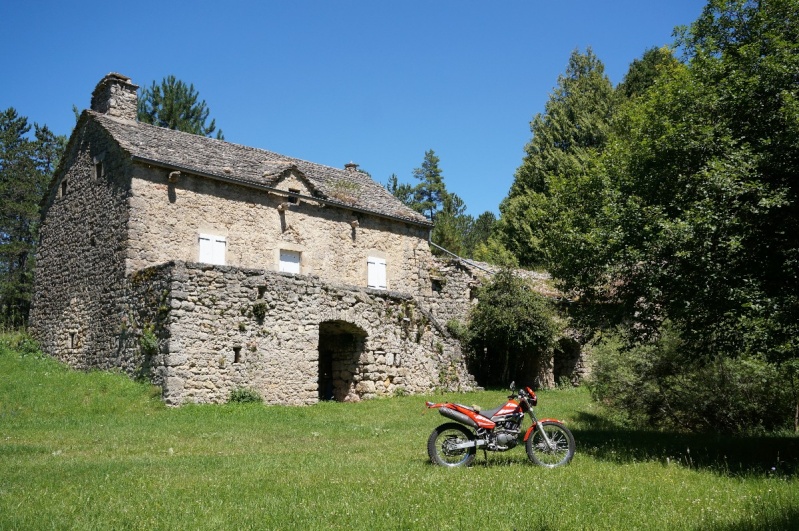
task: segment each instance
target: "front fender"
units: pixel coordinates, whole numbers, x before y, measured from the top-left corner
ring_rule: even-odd
[[[535,423],[530,426],[526,432],[523,440],[526,442],[529,438],[536,427],[538,423]],[[539,424],[541,422],[546,422],[548,421],[553,422],[557,422],[562,424],[563,422],[557,419],[551,418],[544,418],[538,420]]]

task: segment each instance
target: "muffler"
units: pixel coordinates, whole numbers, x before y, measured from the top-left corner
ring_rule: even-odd
[[[478,427],[477,423],[472,419],[466,415],[462,413],[452,409],[445,407],[440,407],[438,410],[440,414],[451,419],[456,421],[462,424],[476,428]]]

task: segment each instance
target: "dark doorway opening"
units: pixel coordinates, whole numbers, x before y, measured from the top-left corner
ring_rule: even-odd
[[[554,383],[558,385],[567,385],[575,382],[577,367],[581,360],[581,348],[579,343],[573,339],[564,337],[559,340],[556,346],[554,357]]]
[[[359,373],[359,363],[365,347],[366,332],[356,325],[345,321],[335,320],[320,323],[318,352],[319,360],[318,399],[324,401],[328,400],[345,401],[349,397],[357,395],[354,386],[354,377]]]

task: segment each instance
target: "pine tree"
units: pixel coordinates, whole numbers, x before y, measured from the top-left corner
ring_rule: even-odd
[[[35,134],[33,140],[27,138],[31,128],[26,117],[19,116],[13,107],[0,113],[0,322],[7,326],[15,327],[25,324],[29,310],[32,285],[34,251],[37,239],[41,200],[66,143],[65,137],[55,135],[45,126],[34,125]]]
[[[211,136],[216,129],[215,120],[207,121],[210,112],[204,99],[199,102],[199,95],[192,84],[188,85],[171,75],[162,80],[160,86],[153,82],[150,88],[144,88],[139,99],[138,110],[138,117],[139,121],[167,128],[204,136]],[[214,136],[218,139],[225,139],[220,129]]]
[[[422,166],[413,170],[413,176],[421,182],[414,189],[414,200],[417,210],[427,216],[431,221],[435,221],[435,217],[440,210],[447,195],[441,170],[438,165],[440,160],[431,148],[425,154]]]

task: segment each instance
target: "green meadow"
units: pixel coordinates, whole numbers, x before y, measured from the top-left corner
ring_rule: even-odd
[[[402,397],[349,404],[326,402],[306,408],[247,404],[207,405],[166,408],[157,390],[119,374],[71,371],[25,344],[17,345],[18,335],[0,337],[0,529],[471,529],[481,527],[496,529],[787,529],[799,527],[799,438],[792,434],[737,437],[628,430],[611,422],[613,415],[592,401],[586,389],[540,391],[538,416],[564,419],[575,435],[578,451],[571,465],[550,471],[530,464],[522,446],[501,454],[479,454],[472,468],[450,470],[430,465],[426,453],[427,435],[445,418],[423,407],[425,400],[451,400],[493,408],[504,400],[506,391]]]

